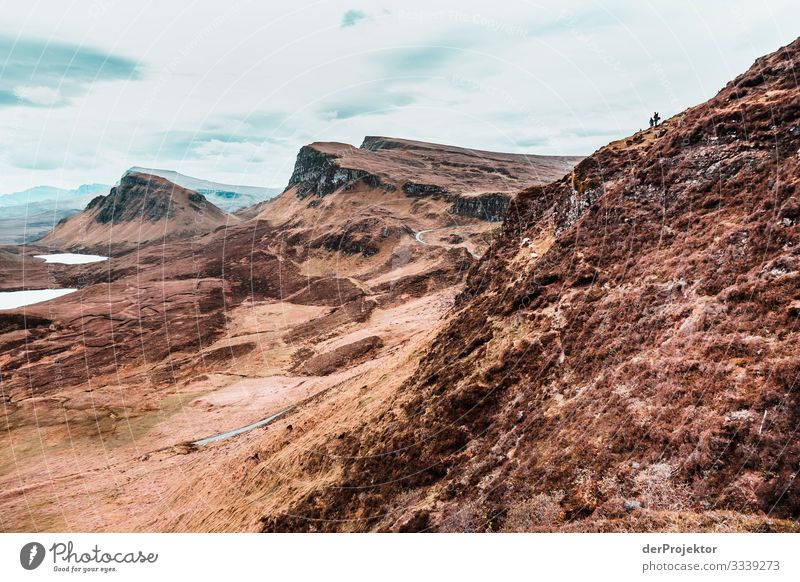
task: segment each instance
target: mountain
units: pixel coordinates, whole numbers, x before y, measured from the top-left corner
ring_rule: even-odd
[[[186,189],[158,176],[129,172],[123,176],[118,185],[111,189],[108,195],[94,197],[80,214],[62,220],[36,244],[63,249],[78,249],[138,245],[144,242],[199,234],[236,222],[236,218],[227,214],[208,201],[202,194]]]
[[[797,467],[800,462],[797,323],[800,316],[800,117],[800,39],[757,62],[711,99],[650,129],[611,143],[583,160],[507,156],[387,138],[368,138],[361,147],[317,142],[301,149],[285,192],[250,216],[188,236],[156,237],[106,263],[39,270],[59,286],[81,289],[60,299],[0,314],[0,361],[3,371],[0,498],[6,529],[199,531],[798,531]],[[179,187],[159,178],[131,174],[111,194],[90,204],[84,224],[138,225],[196,215],[189,190],[174,196],[182,210],[173,217],[165,203]],[[26,278],[33,258],[17,247],[0,257]],[[145,204],[153,188],[158,204]]]
[[[187,176],[171,170],[152,169],[139,167],[133,167],[125,173],[140,173],[162,177],[184,188],[196,191],[201,194],[218,207],[227,212],[231,212],[254,205],[273,198],[282,191],[278,188],[263,187],[240,185],[224,184]]]
[[[256,217],[281,230],[287,242],[301,241],[306,250],[324,248],[347,256],[360,255],[367,257],[392,249],[404,237],[416,234],[418,243],[441,245],[446,238],[448,248],[462,248],[477,256],[486,246],[520,184],[542,184],[569,171],[581,157],[534,156],[471,150],[451,146],[384,137],[366,137],[360,148],[338,142],[316,142],[300,148],[292,174],[282,196],[236,214],[243,219]]]
[[[359,149],[347,144],[318,142],[302,147],[287,188],[294,188],[301,199],[311,195],[321,198],[343,187],[352,188],[359,183],[391,193],[395,192],[410,198],[430,198],[451,204],[450,213],[492,221],[501,220],[506,206],[514,193],[528,185],[546,183],[564,175],[583,158],[564,156],[540,156],[491,152],[394,138],[367,136]]]
[[[66,189],[49,186],[39,186],[18,192],[0,195],[0,244],[16,244],[32,242],[42,237],[60,221],[80,212],[95,196],[108,193],[112,186],[94,183],[82,185],[75,189]],[[162,177],[184,188],[198,192],[223,211],[230,212],[248,208],[275,197],[282,190],[274,188],[223,184],[188,176],[169,170],[157,170],[135,167],[128,170],[125,174],[136,173]]]
[[[578,164],[572,173],[548,185],[526,189],[511,204],[500,235],[470,274],[443,326],[422,352],[418,368],[398,387],[337,415],[335,437],[304,438],[305,452],[297,452],[298,470],[278,471],[281,481],[305,484],[284,507],[265,503],[262,521],[264,530],[338,530],[461,531],[508,530],[619,531],[686,530],[769,531],[795,529],[800,510],[796,476],[800,453],[796,431],[800,419],[798,317],[800,313],[800,116],[800,40],[761,59],[706,103],[693,107],[656,127],[609,144]],[[269,475],[275,455],[260,455],[233,485],[277,493]]]
[[[797,326],[800,315],[800,91],[800,39],[757,62],[709,100],[649,129],[611,143],[576,164],[526,175],[524,190],[512,191],[526,165],[517,158],[379,138],[358,149],[344,144],[311,144],[300,151],[286,190],[254,215],[186,237],[157,237],[102,264],[39,268],[39,277],[79,291],[60,299],[0,313],[0,364],[3,370],[0,445],[0,507],[9,530],[155,531],[799,531],[800,499],[797,490],[800,354]],[[191,218],[189,190],[175,196],[182,210],[175,216],[122,193],[158,191],[161,202],[179,187],[157,178],[133,174],[85,212],[86,224],[150,225],[140,217]],[[16,274],[0,281],[7,290],[26,282],[36,250],[17,247],[0,255]],[[485,204],[496,193],[506,202]]]

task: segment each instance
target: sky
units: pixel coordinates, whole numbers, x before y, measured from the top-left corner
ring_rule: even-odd
[[[800,4],[795,0],[616,1],[546,2],[520,1],[289,1],[161,2],[109,0],[0,2],[0,194],[44,184],[69,188],[85,183],[115,183],[129,166],[157,167],[226,183],[281,187],[288,181],[298,148],[314,141],[339,141],[359,145],[365,135],[386,135],[490,150],[539,154],[583,155],[644,127],[655,109],[663,119],[708,99],[760,56],[791,42],[800,32]]]

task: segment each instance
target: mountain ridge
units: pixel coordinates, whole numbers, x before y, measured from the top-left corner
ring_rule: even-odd
[[[547,156],[493,152],[411,140],[378,136],[366,136],[360,148],[340,142],[314,142],[300,149],[293,173],[286,188],[299,185],[299,193],[304,196],[316,180],[316,195],[325,195],[346,183],[365,179],[376,185],[402,190],[410,195],[423,194],[426,188],[432,193],[447,193],[463,196],[497,193],[513,194],[523,188],[519,184],[545,183],[568,172],[584,156]],[[470,182],[470,174],[480,175],[481,182]],[[409,175],[415,175],[420,185],[408,180]]]
[[[94,195],[101,191],[110,189],[111,186],[98,183],[81,184],[75,189],[62,188],[44,185],[32,187],[25,190],[0,195],[0,207],[27,205],[53,201],[58,201],[62,209],[66,209],[80,206],[81,202],[74,202],[75,198],[81,200]]]

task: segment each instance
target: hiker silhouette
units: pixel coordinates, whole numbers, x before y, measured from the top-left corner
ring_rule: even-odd
[[[659,126],[658,125],[660,118],[658,112],[654,112],[652,120],[653,122],[653,127]]]

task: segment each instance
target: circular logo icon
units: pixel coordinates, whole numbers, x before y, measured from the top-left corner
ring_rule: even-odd
[[[23,546],[20,552],[20,562],[23,568],[27,570],[33,570],[40,566],[45,557],[45,549],[43,545],[37,542],[30,542]]]

